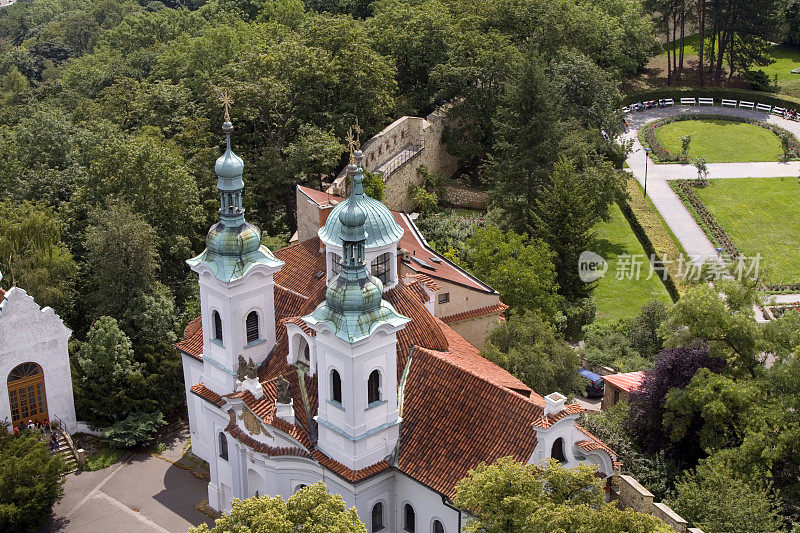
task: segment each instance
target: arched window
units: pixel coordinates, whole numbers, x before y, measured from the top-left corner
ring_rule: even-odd
[[[334,276],[341,273],[342,265],[342,257],[332,251],[330,254],[331,268],[332,273]]]
[[[413,507],[409,504],[404,504],[404,527],[405,531],[413,533],[416,531],[415,524],[415,512]]]
[[[563,438],[558,438],[554,443],[552,447],[551,453],[551,457],[556,460],[560,462],[566,462],[566,459],[564,451],[564,443]]]
[[[214,340],[223,341],[223,337],[222,322],[220,315],[215,309],[212,314],[214,333]]]
[[[342,389],[341,378],[337,370],[333,369],[331,373],[331,400],[340,404],[342,403]]]
[[[257,311],[251,311],[248,315],[246,319],[246,335],[247,343],[255,342],[260,339],[259,326],[259,317]]]
[[[219,432],[219,457],[227,461],[228,459],[228,444],[227,439],[224,432]]]
[[[296,486],[294,492],[296,492],[302,489],[307,487],[307,485],[305,484],[300,484]]]
[[[384,529],[383,509],[383,505],[380,501],[373,506],[371,513],[371,532],[376,532]]]
[[[386,252],[374,259],[371,263],[371,273],[385,284],[388,283],[391,272],[390,264],[392,256],[392,253]]]
[[[377,402],[381,399],[380,394],[380,374],[378,370],[374,370],[369,376],[368,381],[368,404],[373,404],[371,403]]]
[[[432,526],[432,533],[445,533],[444,527],[440,520],[434,520]]]

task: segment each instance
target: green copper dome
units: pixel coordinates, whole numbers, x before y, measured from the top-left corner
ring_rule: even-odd
[[[368,196],[363,189],[363,169],[359,168],[356,176],[357,182],[352,186],[351,194],[348,199],[336,205],[331,212],[324,226],[319,230],[318,235],[322,242],[328,245],[340,245],[344,237],[345,225],[348,216],[345,212],[350,202],[354,202],[365,218],[363,225],[366,235],[365,244],[366,248],[375,248],[398,242],[402,236],[404,231],[400,225],[396,222],[390,210],[381,202]],[[341,219],[344,214],[345,220]]]
[[[206,238],[206,249],[199,255],[186,262],[195,270],[205,266],[220,280],[230,282],[242,277],[252,268],[258,265],[262,265],[272,268],[279,268],[284,264],[274,256],[270,250],[261,244],[261,232],[256,226],[246,222],[242,205],[243,174],[243,161],[231,149],[230,135],[233,129],[232,123],[226,121],[222,128],[226,135],[226,152],[216,161],[215,170],[218,177],[217,186],[220,192],[220,220],[210,228]]]
[[[335,335],[346,342],[353,343],[368,337],[380,326],[399,328],[411,320],[398,313],[391,304],[383,299],[383,283],[368,272],[364,257],[365,241],[368,237],[365,233],[366,224],[369,218],[360,200],[368,197],[363,194],[363,170],[352,164],[348,166],[348,176],[352,178],[351,196],[336,207],[342,206],[335,218],[339,221],[339,233],[343,250],[342,271],[329,284],[326,291],[326,299],[317,307],[313,313],[302,318],[310,325],[325,325],[332,330]]]

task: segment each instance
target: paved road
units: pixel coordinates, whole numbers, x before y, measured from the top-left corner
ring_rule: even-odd
[[[167,460],[147,454],[130,454],[117,464],[98,472],[77,472],[66,477],[64,498],[54,507],[55,522],[47,531],[75,533],[132,533],[136,532],[183,533],[191,527],[204,522],[213,523],[208,517],[195,509],[195,504],[207,497],[207,483],[197,478],[187,471],[174,465],[171,461],[179,457],[185,441],[178,441],[162,455]]]
[[[644,125],[660,118],[681,114],[712,114],[753,118],[778,125],[790,131],[800,139],[800,123],[761,112],[731,108],[713,107],[677,106],[630,113],[626,116],[631,128],[622,138],[633,140],[633,150],[627,160],[630,171],[644,187],[646,170],[647,182],[647,194],[694,263],[699,263],[710,260],[716,260],[716,253],[713,246],[697,223],[668,184],[668,180],[681,179],[688,179],[696,177],[696,169],[691,165],[669,164],[655,164],[648,162],[646,167],[646,155],[636,136],[638,129]],[[708,165],[710,179],[725,178],[769,177],[800,176],[800,162],[781,163],[777,162],[762,162],[760,163],[721,163]]]

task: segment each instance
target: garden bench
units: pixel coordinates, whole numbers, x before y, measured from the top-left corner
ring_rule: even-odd
[[[663,99],[665,106],[673,106],[674,104],[674,100],[671,98]]]
[[[737,106],[737,100],[723,99],[721,101],[721,105],[724,107],[732,107],[736,108]]]
[[[681,105],[696,105],[696,99],[692,97],[690,98],[686,97],[688,98],[681,98]]]
[[[698,104],[701,105],[708,105],[713,106],[714,102],[713,98],[698,98]]]
[[[771,112],[776,115],[783,116],[787,111],[786,109],[781,107],[775,106],[773,108]]]
[[[759,103],[760,104],[756,105],[756,110],[761,111],[767,112],[768,114],[771,110],[772,108],[773,107],[768,105]]]
[[[748,109],[753,110],[755,105],[753,102],[745,101],[739,101],[739,108],[744,108]]]

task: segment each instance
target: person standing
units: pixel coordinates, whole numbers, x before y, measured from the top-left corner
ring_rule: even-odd
[[[53,451],[59,451],[60,447],[57,436],[55,431],[51,431],[50,442],[50,450]]]

